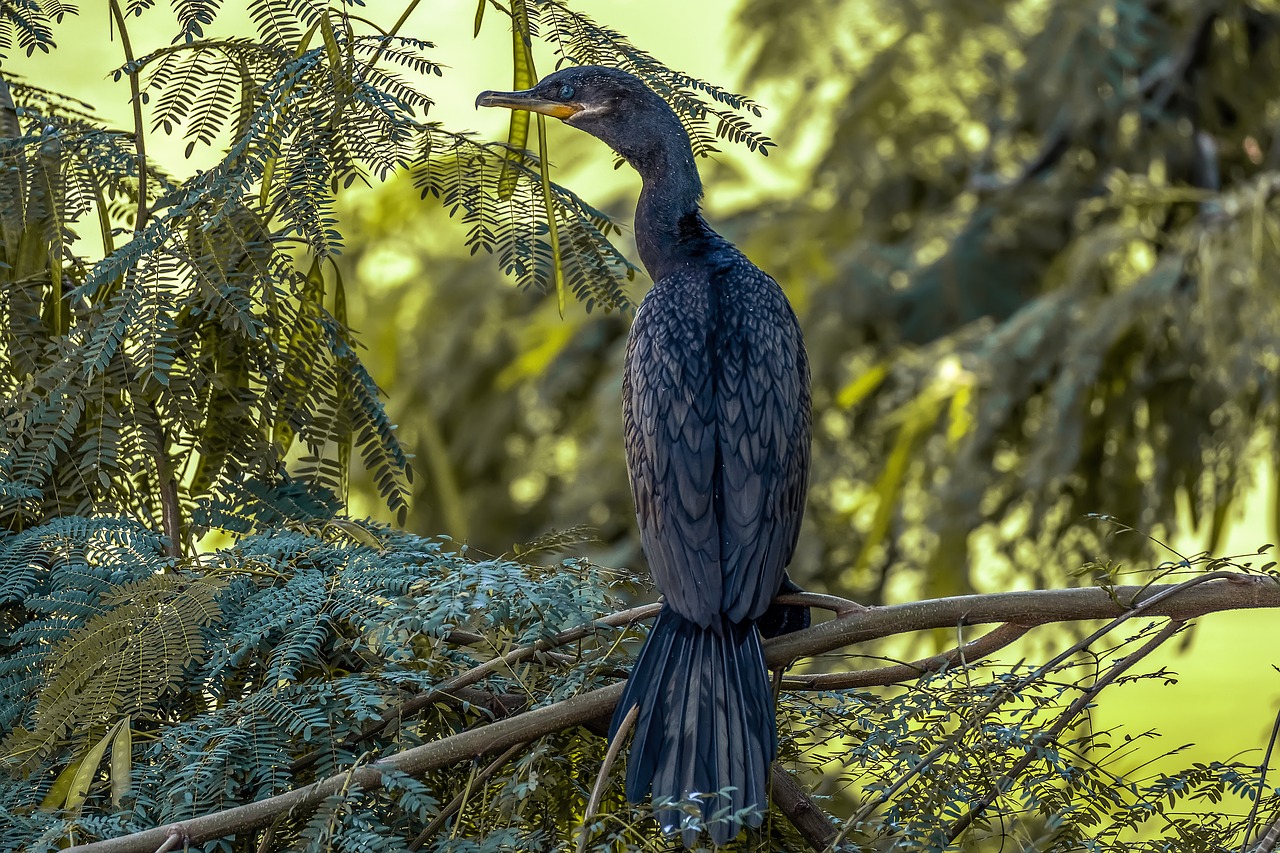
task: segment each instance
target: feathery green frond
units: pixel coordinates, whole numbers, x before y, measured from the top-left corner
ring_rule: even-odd
[[[688,131],[696,154],[706,156],[717,151],[716,139],[724,139],[766,156],[775,143],[751,126],[749,117],[759,118],[763,108],[750,98],[672,69],[635,45],[622,33],[599,24],[561,0],[540,0],[530,6],[536,13],[535,23],[542,38],[552,44],[561,60],[574,64],[602,64],[620,68],[638,76],[672,106]]]
[[[195,562],[161,557],[161,541],[136,524],[109,519],[63,519],[0,540],[2,571],[31,564],[44,593],[24,595],[35,606],[8,624],[0,683],[0,734],[7,763],[0,771],[0,844],[9,847],[114,836],[198,817],[350,773],[380,756],[422,745],[527,707],[548,705],[616,681],[629,633],[594,622],[619,604],[610,577],[580,559],[544,566],[502,559],[472,559],[446,544],[333,514],[333,498],[294,487],[275,493],[251,487],[272,527]],[[858,793],[848,840],[868,846],[896,843],[921,851],[942,850],[960,812],[1028,758],[970,837],[1031,837],[1045,850],[1203,850],[1238,845],[1245,817],[1228,811],[1186,822],[1174,810],[1197,801],[1247,803],[1259,794],[1258,768],[1238,762],[1197,763],[1171,774],[1125,770],[1145,735],[1097,729],[1065,715],[1086,687],[1154,636],[1150,626],[1038,670],[1019,664],[960,664],[881,691],[784,692],[780,704],[781,761],[807,774],[837,753],[841,783]],[[271,833],[215,843],[223,849],[400,849],[437,822],[444,804],[467,792],[469,804],[435,840],[436,849],[547,850],[571,846],[606,739],[578,726],[537,738],[480,777],[483,761],[411,776],[384,770],[379,791],[348,785],[336,796],[274,822]],[[615,773],[593,850],[664,851],[666,844],[644,810],[628,811]],[[780,850],[801,850],[793,829],[775,813],[754,840]],[[498,656],[580,626],[580,640],[516,662]],[[447,685],[485,667],[483,686],[452,687],[387,727],[405,701]],[[87,781],[73,808],[63,808],[57,781],[72,773]],[[39,602],[78,599],[83,605],[59,622]],[[127,661],[83,653],[89,643],[112,645]],[[129,755],[98,768],[108,745]],[[1126,848],[1136,831],[1152,840]],[[1160,671],[1123,680],[1170,678]],[[128,726],[130,738],[105,737]]]

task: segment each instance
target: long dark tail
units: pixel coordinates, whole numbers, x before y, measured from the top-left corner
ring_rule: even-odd
[[[650,791],[655,801],[666,799],[677,803],[701,794],[702,817],[717,847],[738,836],[743,821],[734,815],[753,807],[744,822],[758,827],[767,807],[767,788],[770,765],[777,753],[777,737],[772,694],[758,631],[752,622],[733,624],[726,619],[705,629],[663,606],[637,660],[612,720],[611,738],[632,706],[640,707],[627,765],[626,792],[629,801],[640,802]],[[659,808],[657,815],[664,834],[682,830],[682,812],[676,808]],[[695,845],[698,832],[688,827],[681,832],[686,848]],[[716,792],[732,787],[726,797],[715,798]]]

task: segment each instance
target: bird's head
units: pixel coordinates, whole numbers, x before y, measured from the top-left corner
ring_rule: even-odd
[[[552,116],[599,138],[638,168],[658,150],[689,146],[688,136],[670,106],[635,76],[617,69],[601,66],[577,66],[551,73],[530,89],[511,92],[485,91],[478,96],[475,106],[498,107],[530,111]]]

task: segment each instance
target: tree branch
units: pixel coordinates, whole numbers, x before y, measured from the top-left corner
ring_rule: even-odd
[[[911,679],[958,664],[965,665],[990,655],[1016,641],[1029,631],[1031,627],[1012,623],[1005,623],[982,637],[943,653],[909,663],[861,671],[814,674],[784,677],[781,687],[791,690],[835,690],[888,685]]]
[[[432,689],[413,697],[384,713],[380,720],[356,736],[344,741],[343,746],[352,746],[375,735],[402,719],[444,699],[450,699],[462,689],[479,682],[494,672],[511,666],[546,651],[587,637],[604,627],[620,627],[648,618],[658,611],[660,604],[649,604],[614,613],[588,624],[570,629],[530,645],[519,647],[459,674]],[[292,764],[291,769],[295,773],[315,763],[323,752],[318,750],[301,757]]]
[[[807,792],[792,775],[775,762],[771,771],[771,800],[782,811],[815,851],[825,851],[837,836],[837,830],[827,815],[812,799]]]
[[[1136,605],[1172,591],[1176,585],[1157,585],[1049,590],[1034,590],[960,596],[880,607],[874,607],[765,642],[765,654],[772,667],[861,642],[904,633],[941,628],[1012,621],[1029,627],[1056,622],[1109,619],[1122,615]],[[1185,620],[1223,610],[1280,607],[1280,585],[1270,577],[1220,571],[1196,589],[1186,591],[1143,610],[1144,615]]]
[[[1170,585],[1013,592],[963,596],[862,610],[772,641],[765,645],[766,660],[774,668],[802,657],[825,653],[848,645],[898,634],[959,625],[1010,621],[1030,626],[1065,621],[1112,619],[1134,613],[1135,604],[1145,616],[1170,618],[1181,621],[1225,609],[1280,608],[1280,585],[1268,577],[1223,572],[1204,577],[1199,586]],[[618,683],[410,749],[304,787],[252,803],[138,833],[69,848],[86,853],[152,853],[176,830],[192,844],[262,828],[289,810],[305,812],[350,784],[368,792],[383,787],[383,773],[394,770],[414,775],[445,767],[581,724],[611,713],[625,685]]]
[[[1174,618],[1153,637],[1135,651],[1115,662],[1106,673],[1077,697],[1048,729],[1037,734],[1019,759],[948,831],[948,842],[953,841],[969,828],[983,813],[1034,760],[1067,729],[1074,719],[1088,707],[1103,689],[1112,683],[1125,672],[1185,627],[1185,623]]]
[[[145,141],[145,125],[142,114],[142,105],[138,70],[135,66],[135,58],[123,13],[117,0],[110,0],[109,5],[111,14],[120,33],[123,50],[128,68],[127,76],[130,86],[133,115],[139,186],[139,194],[135,222],[135,234],[140,235],[144,230],[150,215],[147,196],[148,188],[148,168]]]
[[[1241,846],[1240,853],[1245,853],[1249,840],[1253,833],[1262,799],[1267,789],[1266,781],[1273,751],[1280,736],[1280,712],[1275,719],[1266,750],[1260,765],[1260,776],[1258,790],[1248,816],[1244,833],[1244,839]]]

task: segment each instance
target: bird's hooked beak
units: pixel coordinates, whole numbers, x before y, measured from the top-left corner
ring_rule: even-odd
[[[537,96],[531,89],[511,92],[489,91],[483,92],[476,98],[475,107],[501,107],[516,110],[524,110],[547,115],[561,119],[567,119],[584,109],[581,105],[549,100]]]

